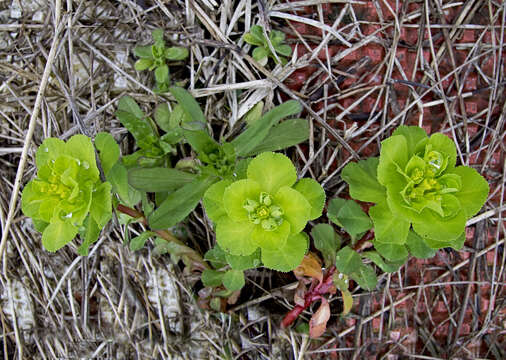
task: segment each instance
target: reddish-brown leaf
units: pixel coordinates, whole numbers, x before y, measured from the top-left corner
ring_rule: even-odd
[[[326,329],[326,325],[330,317],[330,308],[329,304],[325,298],[321,298],[321,304],[318,310],[313,315],[309,323],[310,328],[309,333],[311,338],[316,338],[320,336],[324,333]]]
[[[304,258],[299,266],[294,270],[294,274],[299,277],[302,276],[308,276],[318,280],[320,282],[322,281],[323,277],[322,269],[322,265],[319,258],[315,255],[313,253],[309,252]]]

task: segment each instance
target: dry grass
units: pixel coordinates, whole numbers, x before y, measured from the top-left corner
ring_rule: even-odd
[[[302,1],[296,2],[237,0],[95,0],[0,0],[0,217],[2,226],[1,319],[1,346],[5,359],[107,358],[130,359],[239,359],[478,358],[505,359],[505,197],[506,169],[504,68],[506,5],[496,0],[455,1],[425,0],[393,10],[395,1]],[[40,236],[20,211],[19,190],[35,173],[34,156],[37,145],[50,135],[66,139],[77,132],[92,136],[99,131],[108,131],[121,141],[124,153],[133,150],[113,113],[117,99],[128,92],[148,111],[164,99],[151,93],[151,74],[134,72],[132,47],[149,41],[150,30],[163,27],[168,41],[191,48],[191,55],[185,66],[174,66],[172,76],[190,88],[200,101],[216,138],[236,134],[242,126],[240,118],[261,99],[270,107],[290,97],[301,101],[311,125],[310,142],[287,152],[299,166],[301,176],[310,176],[322,182],[330,198],[346,190],[338,174],[347,162],[377,152],[378,143],[400,124],[420,124],[433,131],[444,131],[456,141],[460,163],[475,166],[491,183],[491,194],[481,214],[471,220],[466,245],[462,252],[442,251],[431,261],[411,261],[396,273],[383,275],[375,292],[354,291],[356,305],[348,319],[338,319],[340,298],[332,298],[334,314],[325,338],[315,342],[291,330],[279,329],[280,315],[291,307],[294,287],[289,277],[264,271],[248,272],[250,293],[228,315],[199,311],[193,292],[194,279],[172,263],[168,256],[151,256],[151,248],[133,254],[123,245],[124,229],[115,223],[106,229],[88,257],[78,257],[74,244],[52,255],[41,248]],[[253,23],[291,33],[289,42],[301,49],[284,68],[262,68],[250,56],[241,36]],[[200,207],[186,224],[196,245],[205,251],[212,242],[212,233]],[[372,43],[383,49],[379,62],[372,62],[370,53],[349,61],[354,52],[369,48]],[[382,10],[379,21],[371,21],[362,11],[367,2]],[[423,34],[428,27],[434,30],[427,37],[408,44],[404,38],[411,30]],[[408,49],[414,60],[414,71],[406,71],[406,61],[399,57],[399,49]],[[294,77],[306,69],[312,69],[299,88],[292,87]],[[368,116],[359,120],[361,105],[372,98]],[[475,36],[470,42],[461,39],[470,30]],[[305,33],[297,23],[312,27]],[[324,3],[334,3],[330,14]],[[333,53],[336,44],[344,47]]]

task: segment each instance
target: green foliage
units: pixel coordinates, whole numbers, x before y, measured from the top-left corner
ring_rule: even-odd
[[[157,93],[163,93],[168,91],[170,81],[169,74],[169,69],[166,62],[183,60],[187,58],[189,54],[188,49],[181,47],[167,47],[163,38],[163,32],[161,29],[157,29],[152,32],[153,44],[146,46],[138,46],[134,48],[134,53],[139,59],[134,65],[136,70],[139,71],[147,70],[154,71],[156,84],[154,91]]]
[[[180,108],[176,107],[171,113],[167,104],[162,104],[157,107],[155,111],[155,121],[166,134],[160,135],[155,123],[150,117],[146,116],[137,104],[134,99],[128,96],[123,96],[118,103],[118,108],[115,114],[118,119],[121,123],[133,136],[139,149],[133,154],[123,157],[122,162],[127,169],[139,166],[146,167],[153,167],[166,165],[170,155],[175,153],[174,145],[180,142],[183,138],[183,130],[181,126],[190,120],[185,115]]]
[[[256,46],[253,50],[253,58],[263,66],[267,64],[269,57],[276,63],[281,62],[284,66],[287,62],[286,57],[290,56],[292,52],[291,47],[285,43],[285,34],[276,30],[272,30],[269,34],[267,39],[264,34],[263,26],[255,25],[251,27],[249,32],[244,35],[244,39],[247,43]],[[272,53],[269,42],[274,50],[276,54]]]
[[[341,242],[341,238],[334,230],[331,225],[327,224],[316,224],[311,231],[311,236],[312,236],[315,247],[322,253],[325,264],[326,267],[330,267],[335,262],[336,252],[340,247]]]
[[[355,201],[338,198],[333,198],[329,204],[327,214],[329,219],[337,225],[341,227],[350,234],[353,242],[355,242],[356,238],[367,231],[372,227],[372,223],[369,217]]]
[[[480,210],[487,197],[489,188],[485,179],[474,169],[464,166],[456,166],[456,148],[452,140],[442,134],[436,134],[428,137],[423,129],[413,126],[399,126],[390,137],[383,141],[379,157],[349,164],[343,170],[343,179],[350,185],[350,193],[355,199],[377,203],[368,212],[372,219],[375,233],[375,246],[379,253],[391,261],[400,261],[406,258],[409,250],[413,255],[423,258],[433,256],[435,250],[445,247],[452,247],[458,250],[462,245],[466,221]]]
[[[75,135],[65,142],[56,138],[47,138],[38,149],[36,155],[36,163],[38,168],[37,177],[29,182],[25,187],[22,194],[22,209],[25,215],[31,217],[38,228],[42,233],[42,242],[47,251],[56,251],[71,241],[79,232],[82,239],[82,244],[79,249],[79,254],[87,255],[89,246],[98,239],[101,230],[112,217],[111,184],[100,180],[99,171],[96,163],[94,146],[88,137],[81,135]],[[119,148],[111,135],[104,133],[97,134],[96,145],[104,171],[110,171],[119,157]]]
[[[209,187],[220,180],[235,180],[246,177],[247,159],[238,160],[238,156],[247,156],[257,151],[257,147],[261,144],[264,149],[278,149],[282,146],[291,146],[308,138],[307,130],[303,137],[300,128],[304,129],[303,122],[307,125],[307,121],[298,119],[293,137],[288,136],[281,142],[269,141],[270,132],[275,130],[282,118],[300,112],[301,107],[296,101],[290,101],[271,110],[250,124],[244,132],[231,142],[218,143],[206,131],[206,119],[196,100],[186,90],[173,86],[169,90],[179,103],[170,111],[167,104],[159,105],[155,111],[155,122],[146,116],[131,97],[123,97],[120,101],[116,114],[124,126],[131,132],[140,148],[136,153],[123,158],[123,164],[115,166],[114,173],[118,173],[114,185],[123,200],[134,189],[145,192],[156,192],[163,199],[148,218],[151,227],[158,229],[167,228],[182,220],[193,210]],[[166,167],[174,145],[182,140],[186,141],[196,153],[201,163],[190,162],[190,170],[197,174]],[[316,214],[323,209],[324,193],[315,192],[309,200],[314,204]],[[311,192],[315,185],[308,180],[301,183],[302,191]],[[128,187],[124,180],[125,171],[121,166],[128,168]],[[167,134],[159,136],[155,123]],[[213,214],[212,203],[206,200],[209,212]],[[283,129],[288,132],[292,125]]]
[[[304,193],[297,191],[295,185],[297,179],[295,167],[287,157],[279,153],[265,152],[254,158],[249,164],[246,171],[247,177],[236,181],[230,180],[223,180],[210,187],[204,196],[204,204],[208,217],[216,223],[216,238],[220,247],[233,256],[247,257],[260,249],[260,257],[265,267],[281,271],[292,271],[301,261],[307,249],[307,237],[301,233],[310,217],[321,215],[322,207],[321,197],[325,195],[322,188],[311,183],[304,187]]]

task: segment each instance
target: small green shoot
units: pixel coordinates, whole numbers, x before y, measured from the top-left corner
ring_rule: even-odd
[[[155,93],[163,93],[167,92],[170,85],[169,68],[167,62],[184,60],[188,57],[189,53],[187,49],[182,47],[166,47],[166,46],[163,36],[163,30],[157,29],[152,32],[153,44],[145,46],[138,46],[134,48],[135,55],[140,58],[134,65],[137,71],[149,70],[154,72],[156,84],[154,89]]]
[[[244,35],[244,40],[249,44],[256,46],[253,51],[252,56],[257,62],[263,66],[267,64],[269,57],[276,63],[282,62],[280,63],[284,66],[287,62],[286,57],[291,56],[292,50],[290,46],[284,43],[285,35],[282,31],[273,30],[268,34],[269,40],[265,36],[263,26],[255,25],[251,27],[249,32]],[[269,45],[269,41],[274,49],[276,54],[273,53]]]

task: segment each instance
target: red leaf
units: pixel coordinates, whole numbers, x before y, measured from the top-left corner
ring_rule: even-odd
[[[317,312],[313,314],[309,323],[310,328],[309,333],[311,338],[315,338],[319,337],[324,333],[326,329],[326,325],[330,317],[330,308],[329,304],[325,298],[321,298],[321,304]]]

